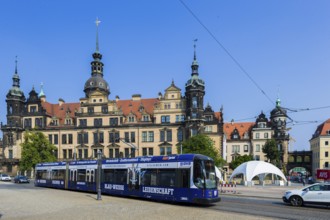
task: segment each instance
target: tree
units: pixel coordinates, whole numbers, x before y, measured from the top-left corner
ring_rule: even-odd
[[[219,151],[214,147],[214,141],[209,137],[203,134],[198,134],[198,135],[191,137],[187,140],[182,143],[182,153],[193,153],[200,154],[211,157],[214,161],[216,166],[223,166],[226,162],[220,155]],[[178,152],[180,151],[180,147],[178,147]]]
[[[20,170],[30,170],[35,167],[36,163],[48,162],[52,162],[56,161],[56,157],[55,157],[53,152],[57,149],[54,145],[52,145],[43,133],[39,131],[27,131],[25,132],[24,133],[24,141],[21,145],[22,149],[22,153],[20,162],[19,164]]]
[[[262,151],[265,155],[271,164],[278,165],[280,156],[280,153],[277,147],[276,140],[274,139],[268,139],[262,149]]]
[[[253,156],[251,155],[238,155],[229,165],[229,167],[233,170],[237,168],[237,167],[243,163],[253,160]]]

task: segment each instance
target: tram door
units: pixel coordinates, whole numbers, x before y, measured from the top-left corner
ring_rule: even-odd
[[[74,189],[76,189],[77,179],[77,169],[70,169],[69,182],[69,188]]]
[[[139,167],[134,167],[134,163],[132,166],[132,168],[128,168],[128,177],[127,182],[128,180],[128,186],[129,190],[134,191],[139,191],[140,177],[139,173],[140,175],[141,168]]]
[[[96,190],[95,179],[95,169],[86,169],[86,179],[85,181],[87,185],[87,189],[91,191],[95,191]]]

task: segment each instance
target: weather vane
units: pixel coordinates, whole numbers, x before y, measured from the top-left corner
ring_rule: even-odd
[[[97,27],[98,27],[101,22],[98,18],[97,18],[95,22]]]

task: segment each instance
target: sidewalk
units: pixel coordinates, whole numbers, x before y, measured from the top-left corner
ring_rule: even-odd
[[[285,192],[286,191],[294,189],[299,189],[305,187],[301,184],[294,184],[296,185],[289,186],[285,186],[267,185],[263,186],[259,185],[251,186],[236,185],[236,187],[222,187],[220,190],[220,196],[223,195],[245,196],[252,197],[257,197],[270,198],[281,199]]]

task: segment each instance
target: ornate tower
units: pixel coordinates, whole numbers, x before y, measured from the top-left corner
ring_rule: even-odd
[[[14,150],[14,146],[20,144],[17,142],[21,139],[21,135],[23,131],[22,120],[23,113],[25,112],[25,97],[23,92],[20,88],[20,79],[17,70],[17,58],[15,63],[15,72],[12,78],[13,82],[12,88],[8,92],[6,96],[7,108],[7,125],[1,125],[1,129],[3,133],[3,143],[2,154],[4,158],[10,159],[10,162],[8,164],[4,164],[8,172],[10,172],[13,166],[17,165],[18,161],[13,159],[18,152]]]
[[[22,127],[22,114],[24,110],[25,98],[23,91],[20,88],[20,79],[17,70],[17,59],[15,62],[15,72],[12,78],[13,79],[13,83],[12,87],[7,94],[6,98],[7,106],[7,126],[12,127]]]
[[[203,108],[204,106],[205,84],[203,80],[199,78],[198,70],[199,66],[196,57],[196,44],[194,44],[194,58],[191,67],[192,70],[191,77],[187,82],[185,86],[186,109],[186,129],[187,139],[189,136],[193,136],[202,132],[202,130],[204,123],[204,118],[203,116],[204,110]]]
[[[287,133],[286,123],[287,117],[287,111],[283,108],[281,107],[281,103],[279,97],[276,101],[276,107],[272,110],[270,115],[271,123],[272,128],[274,132],[274,136],[273,136],[276,141],[278,148],[280,152],[280,161],[283,165],[287,164],[288,160],[288,148],[289,136]]]
[[[96,31],[96,49],[92,56],[94,60],[91,63],[91,76],[86,82],[84,87],[85,97],[87,98],[91,98],[91,95],[96,93],[94,92],[99,92],[98,96],[99,95],[103,96],[107,99],[110,93],[109,85],[108,84],[103,78],[103,68],[104,64],[101,62],[102,56],[102,55],[99,51],[98,27],[100,22],[98,19],[97,19],[95,23],[97,28]]]

